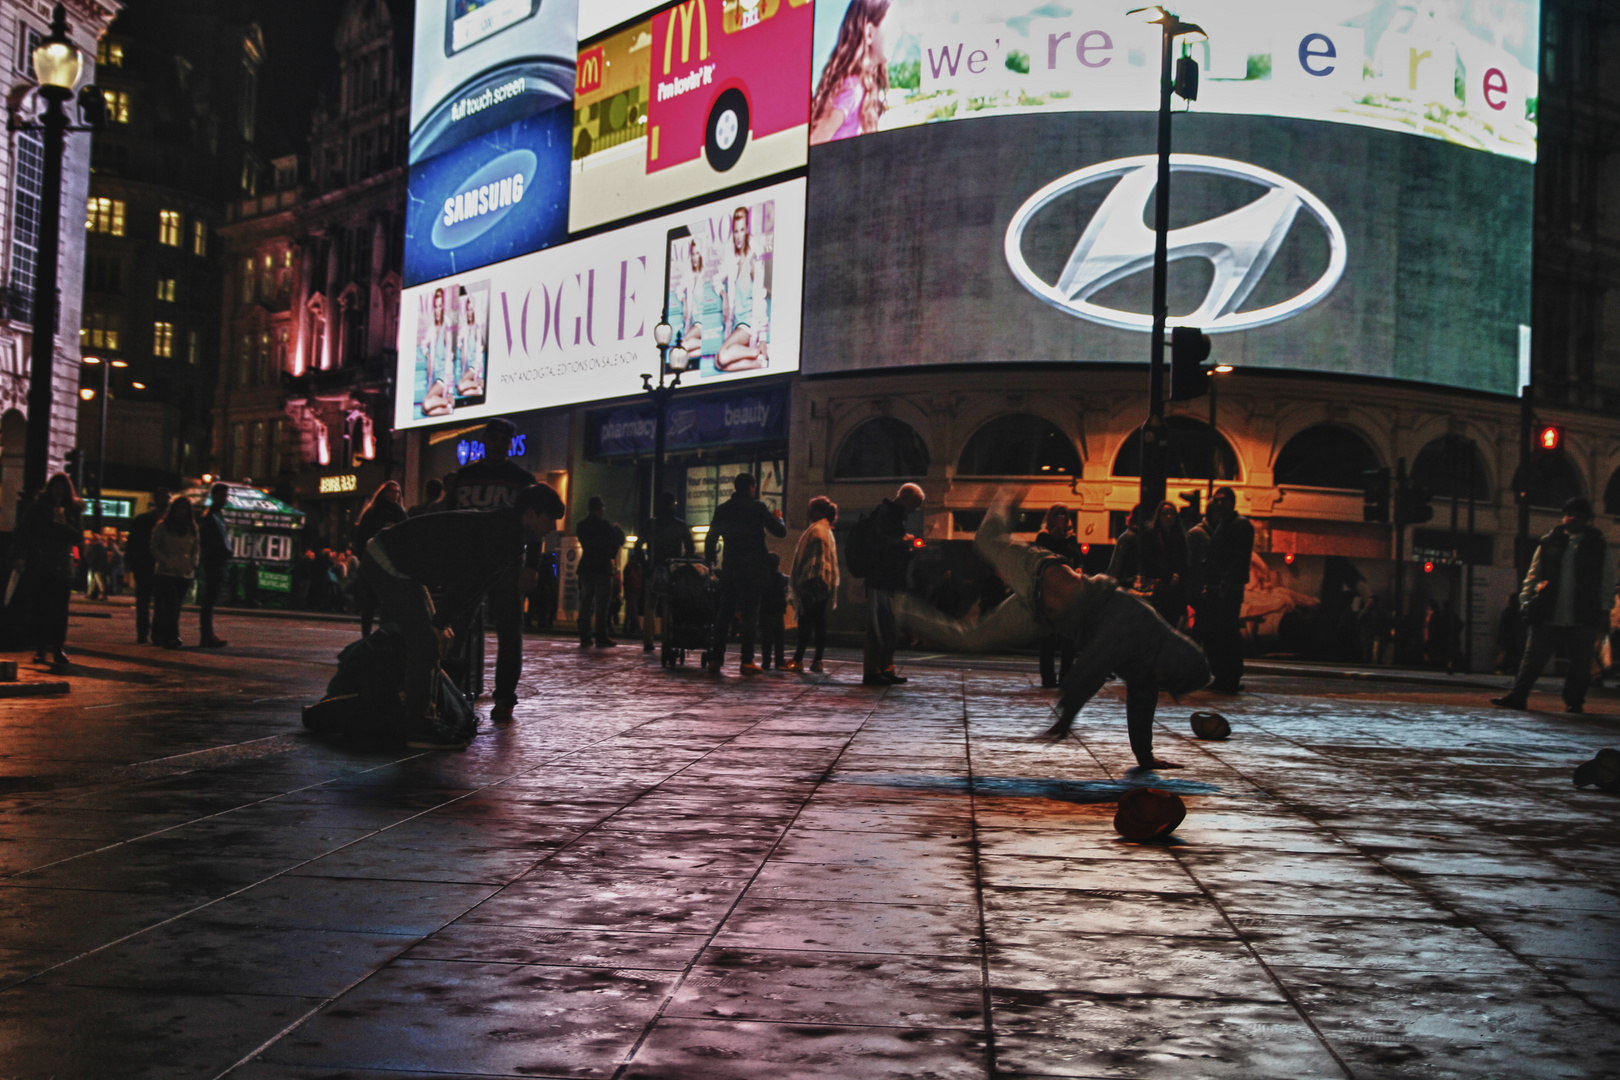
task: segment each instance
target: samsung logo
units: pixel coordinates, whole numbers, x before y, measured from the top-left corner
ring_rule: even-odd
[[[483,235],[522,202],[526,190],[535,176],[538,159],[531,150],[513,150],[484,165],[460,184],[454,193],[445,198],[440,217],[434,221],[431,238],[435,246],[442,250],[454,249]]]

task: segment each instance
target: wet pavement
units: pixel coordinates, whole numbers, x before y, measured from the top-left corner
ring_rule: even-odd
[[[226,616],[227,650],[171,652],[134,647],[127,609],[76,606],[68,696],[0,702],[0,1078],[233,1077],[245,1080],[423,1077],[783,1078],[948,1077],[1613,1077],[1620,1073],[1620,798],[1571,786],[1573,765],[1620,741],[1620,701],[1596,699],[1589,717],[1495,711],[1477,690],[1251,675],[1248,695],[1161,704],[1158,750],[1187,769],[1131,779],[1121,700],[1111,687],[1082,714],[1078,739],[1054,748],[1030,741],[1052,705],[1027,664],[913,666],[907,686],[864,689],[853,654],[819,676],[666,674],[637,647],[585,651],[562,639],[531,638],[516,722],[481,730],[466,753],[379,752],[320,743],[300,731],[296,706],[317,696],[351,626]],[[1131,845],[1111,829],[1115,800],[1133,782],[1180,792],[1189,812],[1171,844]],[[1233,721],[1228,742],[1193,740],[1187,714],[1213,705]]]

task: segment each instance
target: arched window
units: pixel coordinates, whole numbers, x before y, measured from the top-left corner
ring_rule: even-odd
[[[1290,439],[1278,455],[1274,469],[1274,483],[1284,485],[1360,490],[1364,487],[1363,472],[1381,467],[1374,450],[1358,435],[1349,429],[1330,424],[1321,424],[1303,430]]]
[[[1492,497],[1484,459],[1473,441],[1459,435],[1448,434],[1433,440],[1422,449],[1414,460],[1410,475],[1413,484],[1428,489],[1436,498],[1451,499],[1454,490],[1459,499],[1468,499],[1470,458],[1473,464],[1473,495],[1476,500],[1487,501]]]
[[[1210,479],[1212,471],[1215,480],[1237,480],[1239,475],[1237,456],[1229,442],[1206,423],[1185,415],[1166,416],[1168,439],[1167,476],[1182,479]],[[1119,477],[1139,477],[1141,473],[1141,431],[1139,427],[1126,439],[1115,459],[1111,475]]]
[[[1561,449],[1550,453],[1536,453],[1532,459],[1529,488],[1529,500],[1531,505],[1539,508],[1560,509],[1567,500],[1583,494],[1579,474]],[[1522,490],[1521,473],[1515,472],[1514,491]]]
[[[1604,497],[1604,512],[1614,516],[1620,517],[1620,468],[1617,468],[1607,484]]]
[[[927,475],[930,458],[926,445],[919,434],[907,423],[891,417],[876,417],[861,424],[846,437],[836,456],[833,475],[837,480],[868,479],[917,478]]]
[[[958,462],[957,475],[998,477],[1003,476],[1036,477],[1081,476],[1081,462],[1072,440],[1052,422],[1032,414],[1014,414],[999,417],[983,425],[967,440]]]

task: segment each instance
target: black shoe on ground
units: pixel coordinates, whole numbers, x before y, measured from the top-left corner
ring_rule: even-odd
[[[907,677],[901,676],[891,671],[892,672],[883,672],[882,676],[890,685],[900,684],[904,684],[909,681]]]
[[[604,638],[596,641],[596,647],[616,647],[617,643],[616,641],[610,638]]]
[[[1584,714],[1584,704],[1567,704],[1564,711],[1570,714]]]
[[[164,642],[162,647],[173,650],[183,649],[185,643],[180,639],[177,638],[167,642]]]
[[[889,679],[881,674],[868,674],[863,676],[862,685],[886,687],[892,684]]]
[[[55,649],[52,658],[54,664],[61,665],[66,665],[71,663],[69,658],[62,649]]]
[[[199,647],[204,648],[221,648],[227,646],[227,642],[223,639],[216,637],[211,637],[199,643]]]
[[[1510,696],[1503,696],[1489,699],[1491,704],[1498,707],[1522,711],[1527,710],[1527,702],[1516,699]]]
[[[492,723],[510,723],[513,719],[515,702],[497,701],[493,706],[490,713],[490,719]]]

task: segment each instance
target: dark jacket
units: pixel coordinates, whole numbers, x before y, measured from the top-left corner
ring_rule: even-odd
[[[906,589],[909,568],[915,549],[907,538],[906,524],[907,510],[892,499],[885,498],[871,513],[873,526],[873,571],[864,579],[867,589],[898,590]]]
[[[487,510],[513,507],[519,491],[538,482],[534,475],[508,459],[496,462],[486,458],[463,467],[449,478],[443,497],[445,510]],[[524,565],[532,568],[539,568],[541,544],[529,545]],[[435,508],[430,504],[427,513],[435,512]]]
[[[1202,574],[1206,594],[1227,599],[1241,598],[1250,579],[1250,565],[1254,543],[1254,528],[1249,520],[1235,513],[1211,531]]]
[[[378,500],[362,515],[356,526],[355,537],[350,550],[362,555],[367,543],[386,527],[407,520],[409,514],[401,505],[385,500]]]
[[[786,537],[786,526],[762,501],[738,493],[716,508],[705,542],[705,560],[712,564],[717,557],[716,540],[723,541],[724,551],[722,569],[728,571],[759,572],[766,568],[768,550],[764,538],[767,531],[778,537]]]
[[[210,507],[198,517],[198,524],[201,562],[205,565],[218,566],[229,561],[233,554],[229,539],[228,529],[222,514]]]
[[[579,574],[612,574],[618,554],[626,538],[622,530],[604,517],[587,516],[575,527],[575,534],[581,545],[581,554],[577,569]]]
[[[656,542],[658,562],[663,563],[675,558],[693,558],[696,551],[690,528],[685,519],[672,515],[658,519],[650,519],[644,522],[637,545],[637,552],[644,552],[649,548],[649,540]]]
[[[510,508],[487,512],[462,511],[427,514],[381,529],[367,550],[373,558],[380,547],[387,568],[424,586],[446,593],[447,609],[453,610],[465,601],[477,599],[497,576],[518,563],[523,554],[525,536],[517,513]]]
[[[1609,623],[1609,609],[1613,602],[1612,588],[1605,590],[1607,547],[1602,532],[1588,524],[1579,535],[1574,556],[1573,613],[1575,624],[1607,629]],[[1533,626],[1553,621],[1562,581],[1563,566],[1571,537],[1563,525],[1557,525],[1540,539],[1524,584],[1521,597],[1526,624]]]
[[[56,508],[41,495],[28,509],[17,529],[16,547],[25,560],[25,572],[37,579],[72,580],[75,571],[74,548],[81,542],[82,534],[80,510],[77,504],[67,506],[62,520],[58,522],[54,512]]]
[[[154,562],[150,543],[153,529],[163,515],[163,510],[151,509],[132,519],[125,551],[125,561],[131,572],[137,575],[150,575],[154,570]]]

